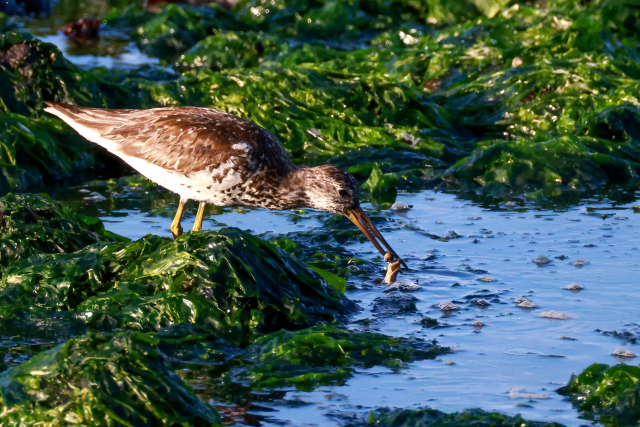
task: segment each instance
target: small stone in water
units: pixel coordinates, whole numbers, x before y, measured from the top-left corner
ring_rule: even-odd
[[[585,288],[582,287],[582,286],[576,283],[572,283],[572,284],[565,286],[564,289],[572,291],[579,291]]]
[[[102,201],[107,200],[107,198],[97,192],[91,192],[90,195],[90,197],[85,197],[84,200],[91,201],[99,202]]]
[[[558,311],[552,310],[553,311],[544,312],[539,315],[539,317],[546,318],[562,320],[567,320],[571,318],[566,314]]]
[[[623,347],[620,347],[613,352],[613,355],[620,357],[632,358],[637,356],[634,353],[627,349]]]
[[[404,292],[413,292],[419,290],[420,286],[412,282],[411,280],[403,278],[399,278],[395,282],[391,284],[386,287],[385,292],[397,291]]]
[[[479,306],[489,306],[490,304],[489,302],[483,299],[479,298],[473,298],[471,301],[471,303]]]
[[[574,267],[580,268],[587,264],[587,262],[581,259],[577,259],[571,263]]]
[[[518,205],[515,202],[511,201],[510,201],[505,204],[506,207],[511,208],[515,207]]]
[[[78,192],[83,193],[90,193],[90,190],[86,189],[82,188],[84,189],[79,189]]]
[[[443,302],[439,304],[436,307],[440,308],[443,311],[450,311],[459,310],[459,307],[454,304],[455,303],[449,302]]]
[[[517,298],[515,302],[519,307],[524,308],[537,308],[538,306],[529,300],[525,298]]]
[[[509,397],[512,398],[536,399],[548,399],[549,397],[548,395],[542,394],[535,394],[527,392],[525,389],[512,388],[509,392]]]
[[[484,282],[495,282],[497,279],[494,278],[486,275],[481,275],[483,276],[478,277],[478,280]]]
[[[395,202],[391,207],[392,210],[397,211],[401,211],[410,209],[410,208],[406,203],[399,201],[397,202]]]
[[[485,324],[481,321],[477,320],[472,323],[472,326],[477,327],[483,327],[484,325]]]
[[[548,265],[548,264],[552,263],[552,260],[548,258],[548,257],[544,255],[541,255],[537,257],[532,261],[534,262],[538,265]]]
[[[446,365],[453,366],[451,365],[455,365],[456,364],[452,361],[448,361],[447,363],[446,361]]]

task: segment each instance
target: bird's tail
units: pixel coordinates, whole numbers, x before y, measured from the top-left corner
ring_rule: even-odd
[[[125,120],[111,110],[80,107],[68,104],[52,102],[46,102],[47,107],[43,110],[61,119],[74,129],[81,135],[90,141],[100,145],[113,152],[116,148],[114,142],[102,137],[115,127],[122,124]]]

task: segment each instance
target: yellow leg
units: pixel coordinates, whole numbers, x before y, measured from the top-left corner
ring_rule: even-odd
[[[184,200],[180,200],[178,208],[176,214],[172,223],[170,229],[175,239],[182,234],[183,230],[180,224],[181,219],[183,214],[184,206],[188,200]]]
[[[206,203],[202,202],[200,202],[196,217],[192,231],[201,231],[202,229],[202,225]]]

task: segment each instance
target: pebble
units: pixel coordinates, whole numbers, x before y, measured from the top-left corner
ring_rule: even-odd
[[[90,197],[84,197],[83,200],[98,202],[103,201],[108,199],[101,194],[97,192],[91,192],[89,196]]]
[[[481,321],[477,320],[472,323],[472,326],[477,327],[483,327],[484,325],[485,324]]]
[[[90,193],[90,190],[86,189],[82,188],[84,189],[79,189],[78,192],[83,193]]]
[[[512,388],[509,392],[509,397],[512,398],[536,399],[548,399],[549,397],[548,395],[544,394],[535,394],[528,392],[524,389]]]
[[[396,201],[391,207],[392,210],[397,211],[402,211],[410,209],[410,207],[405,203],[401,201]]]
[[[495,282],[497,279],[494,278],[486,275],[481,275],[483,276],[478,277],[478,280],[482,282]]]
[[[567,320],[571,318],[566,314],[558,311],[553,310],[551,311],[544,312],[539,315],[539,317],[546,318],[562,320]]]
[[[384,292],[400,291],[401,292],[413,292],[419,290],[420,286],[416,284],[412,281],[408,279],[404,278],[399,278],[395,282],[391,284],[386,287]]]
[[[627,349],[623,347],[621,347],[617,349],[611,354],[620,357],[632,358],[637,356],[634,353]]]
[[[473,298],[471,301],[471,303],[479,306],[489,306],[490,304],[489,302],[483,299],[479,298]]]
[[[529,300],[525,298],[519,298],[515,300],[516,305],[522,308],[537,308],[538,306]]]
[[[574,267],[580,268],[587,264],[587,262],[581,259],[577,259],[571,263]]]
[[[540,266],[543,265],[547,265],[552,263],[552,260],[548,258],[548,257],[544,255],[541,255],[532,260],[534,261],[533,262]]]
[[[451,361],[449,361],[445,363],[447,364],[445,365],[453,366],[451,365],[455,365],[455,362]]]
[[[506,207],[511,208],[515,207],[518,205],[515,202],[511,201],[510,201],[505,204]]]
[[[435,306],[439,308],[443,311],[450,311],[459,310],[459,307],[453,303],[451,302],[443,302],[438,304]]]
[[[572,283],[572,284],[565,286],[564,289],[572,291],[579,291],[585,288],[582,287],[582,286],[576,283]]]

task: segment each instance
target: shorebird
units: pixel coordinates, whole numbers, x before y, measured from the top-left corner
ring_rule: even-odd
[[[45,111],[59,117],[86,139],[103,147],[123,160],[146,177],[180,196],[178,209],[170,229],[176,239],[183,231],[180,224],[185,204],[188,200],[199,201],[199,206],[192,231],[201,231],[206,203],[221,206],[245,205],[277,210],[307,207],[344,215],[356,225],[382,255],[406,265],[390,246],[360,207],[357,183],[353,176],[337,167],[329,164],[313,167],[301,167],[294,164],[276,137],[256,124],[229,113],[207,108],[191,107],[156,108],[143,110],[86,108],[65,104],[48,102]]]

